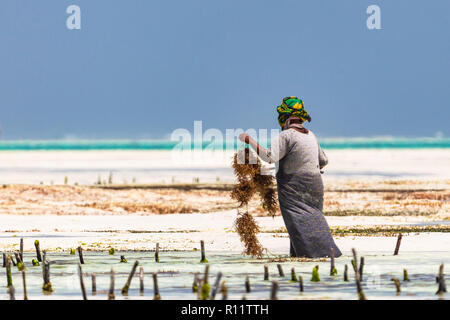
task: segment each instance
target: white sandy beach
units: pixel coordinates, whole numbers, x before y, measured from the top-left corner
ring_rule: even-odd
[[[0,156],[0,183],[51,184],[63,184],[65,177],[69,178],[69,183],[90,184],[95,183],[99,178],[106,180],[111,172],[116,183],[130,182],[135,178],[138,183],[170,182],[191,182],[195,178],[199,178],[201,182],[228,181],[234,181],[233,173],[230,167],[232,152],[207,151],[187,153],[186,154],[170,151],[133,151],[120,150],[116,151],[1,151]],[[329,164],[325,169],[324,179],[357,179],[361,180],[374,179],[450,179],[450,149],[347,149],[345,150],[325,150],[329,159]]]
[[[0,235],[0,250],[10,250],[17,249],[19,238],[25,237],[25,251],[34,251],[33,239],[39,239],[42,247],[52,251],[64,251],[81,245],[87,250],[107,250],[111,247],[121,250],[153,250],[156,242],[159,242],[162,250],[192,250],[199,247],[199,240],[206,240],[207,250],[241,252],[243,248],[238,236],[233,230],[233,222],[236,215],[235,210],[208,214],[179,214],[143,216],[139,215],[115,216],[52,216],[40,215],[26,216],[0,215],[1,226]],[[359,237],[345,236],[336,239],[338,245],[346,255],[350,254],[351,248],[356,247],[363,252],[390,252],[395,248],[396,236],[384,237]],[[447,233],[406,234],[402,244],[402,251],[438,251],[447,252],[450,247],[450,238]],[[401,225],[419,223],[423,220],[417,217],[326,217],[330,226],[348,226],[390,224]],[[287,233],[263,233],[258,234],[262,245],[274,254],[288,254],[289,242]],[[256,218],[263,231],[274,230],[284,226],[282,218],[278,216],[274,218],[261,216]]]

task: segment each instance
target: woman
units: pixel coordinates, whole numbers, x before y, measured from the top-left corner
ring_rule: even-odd
[[[272,140],[270,150],[264,149],[246,133],[240,135],[239,139],[250,145],[265,162],[276,163],[277,171],[276,177],[277,181],[278,196],[281,212],[290,237],[290,255],[296,257],[308,257],[312,258],[329,256],[333,247],[335,257],[339,257],[341,253],[334,241],[327,223],[322,213],[323,205],[323,185],[321,175],[321,170],[328,162],[327,157],[320,147],[315,135],[302,125],[307,119],[310,123],[311,118],[304,108],[303,101],[295,97],[286,97],[277,108],[278,114],[278,121],[283,130],[277,137]]]

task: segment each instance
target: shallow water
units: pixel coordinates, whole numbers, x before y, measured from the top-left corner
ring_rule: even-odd
[[[302,262],[298,261],[276,262],[266,259],[248,259],[236,253],[214,252],[207,255],[210,266],[210,281],[212,288],[217,272],[221,271],[228,288],[228,299],[240,299],[245,295],[247,299],[267,299],[270,295],[271,281],[263,281],[263,264],[269,264],[270,280],[277,280],[279,284],[278,299],[357,299],[356,290],[350,256],[343,256],[336,259],[337,276],[329,277],[330,261],[314,261]],[[158,272],[158,282],[162,299],[196,299],[196,294],[192,293],[192,282],[196,272],[204,273],[205,264],[200,263],[200,255],[199,251],[171,252],[160,252],[160,263],[154,262],[154,252],[118,252],[114,255],[98,252],[85,252],[83,269],[85,285],[88,293],[88,299],[106,299],[110,276],[109,272],[113,266],[116,273],[115,299],[153,299],[152,272]],[[363,288],[367,299],[438,299],[435,279],[440,263],[450,264],[450,252],[423,252],[405,253],[394,257],[391,252],[373,254],[361,252],[365,258],[363,281]],[[27,289],[29,299],[81,299],[80,285],[77,270],[78,256],[65,253],[48,253],[47,258],[51,263],[50,278],[55,291],[49,295],[42,294],[42,267],[31,267],[31,260],[36,256],[31,253],[23,253],[27,269]],[[121,290],[136,259],[144,269],[145,290],[143,296],[139,292],[139,267],[132,281],[128,296],[122,296]],[[22,277],[16,266],[12,267],[13,277],[16,293],[16,299],[22,299],[23,295]],[[299,293],[299,284],[290,282],[291,267],[295,267],[296,274],[303,277],[304,293]],[[322,282],[311,282],[311,270],[317,264]],[[94,297],[91,293],[91,272],[97,273],[97,293]],[[397,277],[401,282],[402,292],[397,296],[392,277]],[[246,295],[244,284],[247,274],[250,278],[252,292]],[[6,287],[6,277],[4,276],[5,285],[0,292],[0,299],[9,299]],[[349,266],[349,282],[343,282],[344,264]],[[278,276],[277,263],[281,263],[286,277]],[[408,270],[410,282],[403,282],[403,267]],[[119,263],[121,254],[126,256],[128,263]],[[440,298],[448,299],[449,293]],[[287,258],[285,255],[276,258]]]

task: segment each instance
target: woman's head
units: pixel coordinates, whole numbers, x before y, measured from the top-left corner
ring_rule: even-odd
[[[296,97],[285,97],[283,100],[281,105],[277,107],[278,117],[278,121],[281,127],[284,127],[287,119],[292,118],[298,118],[301,124],[306,121],[310,122],[311,118],[306,110],[304,109],[304,105],[302,100]]]

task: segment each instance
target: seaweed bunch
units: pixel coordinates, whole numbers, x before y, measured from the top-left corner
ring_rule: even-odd
[[[257,193],[261,201],[262,207],[274,216],[277,208],[277,202],[275,190],[273,188],[274,178],[270,175],[265,175],[261,174],[261,163],[257,156],[247,147],[235,153],[232,165],[238,183],[231,192],[231,198],[238,202],[238,208],[245,207],[246,211],[242,213],[238,211],[238,216],[235,222],[235,227],[245,247],[244,254],[261,257],[263,249],[256,235],[260,230],[254,218],[248,212],[248,204],[252,197]]]
[[[263,208],[269,212],[272,216],[274,216],[276,212],[278,207],[276,194],[274,189],[270,187],[269,187],[261,194],[262,204]],[[272,175],[269,177],[273,179]]]
[[[253,154],[247,146],[246,148],[242,149],[235,153],[233,160],[232,166],[235,174],[239,182],[244,181],[242,180],[247,180],[260,172],[261,167],[261,163],[259,159]]]
[[[243,242],[245,246],[244,253],[251,256],[262,257],[263,249],[257,237],[257,233],[261,230],[260,229],[254,218],[247,212],[239,213],[234,225],[238,234],[239,234],[241,242]]]
[[[231,198],[238,201],[239,203],[239,207],[247,206],[249,201],[250,201],[254,194],[256,190],[254,184],[252,180],[242,180],[232,189],[231,194]]]
[[[257,156],[247,147],[235,153],[232,165],[238,183],[231,192],[231,198],[239,202],[239,208],[247,206],[252,197],[258,193],[262,207],[266,210],[273,216],[275,215],[277,208],[277,199],[275,190],[273,186],[274,182],[274,177],[270,175],[261,174],[261,162]]]

